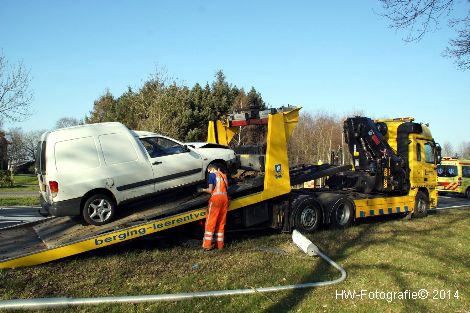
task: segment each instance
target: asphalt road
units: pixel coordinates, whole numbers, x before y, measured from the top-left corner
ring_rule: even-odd
[[[470,207],[470,199],[468,199],[464,197],[452,195],[446,195],[444,196],[439,196],[438,201],[438,209],[443,209],[455,207],[463,207],[467,206]]]
[[[0,229],[6,227],[12,226],[18,224],[35,221],[45,218],[39,214],[39,207],[23,206],[17,206],[19,207],[0,208]],[[438,206],[437,210],[455,208],[461,208],[465,207],[470,208],[470,200],[463,197],[455,196],[451,195],[447,196],[439,196],[438,202]]]

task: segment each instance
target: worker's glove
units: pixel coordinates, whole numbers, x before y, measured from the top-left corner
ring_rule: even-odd
[[[203,193],[204,192],[204,188],[200,187],[197,188],[197,193]]]

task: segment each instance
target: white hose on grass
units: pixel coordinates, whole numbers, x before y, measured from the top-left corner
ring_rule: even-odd
[[[336,279],[327,281],[306,283],[290,285],[243,289],[225,290],[181,293],[153,295],[126,296],[112,297],[80,298],[49,298],[27,299],[20,299],[0,301],[0,309],[28,309],[51,308],[68,306],[109,304],[130,303],[156,302],[163,301],[176,301],[190,299],[250,294],[282,291],[326,286],[336,284],[345,280],[347,275],[345,270],[326,255],[321,252],[314,244],[299,232],[294,230],[292,237],[294,242],[299,248],[310,256],[317,255],[322,258],[341,273],[340,277]]]

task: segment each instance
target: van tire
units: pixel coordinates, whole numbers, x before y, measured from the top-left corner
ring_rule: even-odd
[[[97,226],[103,225],[108,223],[113,220],[115,213],[116,209],[116,205],[114,201],[108,196],[103,194],[95,194],[86,200],[82,210],[82,215],[86,223]]]
[[[322,222],[322,211],[321,207],[318,203],[313,197],[306,195],[299,195],[293,200],[291,204],[292,212],[291,219],[293,228],[303,232],[309,233],[313,232],[318,229],[318,228]]]
[[[467,189],[465,193],[466,198],[470,200],[470,187],[468,188]]]
[[[355,212],[354,203],[348,199],[343,197],[339,199],[333,206],[331,213],[331,220],[333,227],[339,229],[343,229],[349,227],[353,222],[355,218]]]
[[[426,217],[428,213],[429,205],[429,199],[427,195],[422,191],[418,191],[415,198],[415,204],[413,216],[415,218],[419,218]]]

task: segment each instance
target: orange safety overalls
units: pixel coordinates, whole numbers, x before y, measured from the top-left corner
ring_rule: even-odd
[[[224,246],[224,232],[228,207],[229,204],[227,192],[227,177],[222,172],[218,171],[216,173],[216,184],[213,189],[211,197],[209,201],[208,214],[206,219],[204,239],[203,240],[203,249],[209,249],[213,248],[213,241],[215,241],[215,247],[221,250]]]

